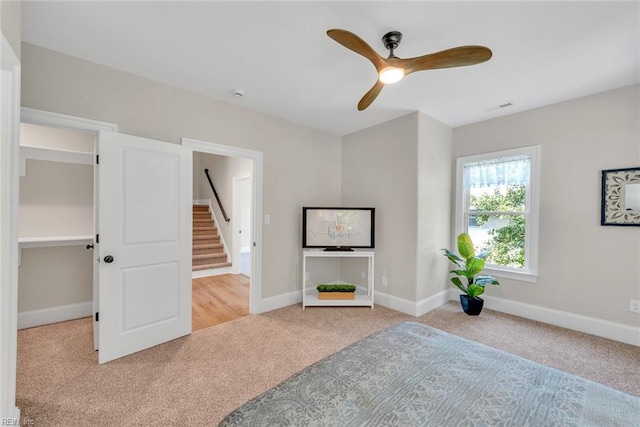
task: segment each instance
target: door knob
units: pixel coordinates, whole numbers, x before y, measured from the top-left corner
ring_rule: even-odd
[[[86,245],[86,247],[87,251],[89,249],[93,249],[94,247],[94,245],[93,244],[90,244]]]
[[[109,255],[104,257],[104,261],[105,263],[109,263],[113,262],[114,259],[113,256]]]

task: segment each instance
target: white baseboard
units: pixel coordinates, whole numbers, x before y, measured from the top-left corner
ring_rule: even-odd
[[[377,291],[375,293],[375,303],[388,308],[407,314],[418,317],[441,306],[450,300],[449,290],[444,290],[432,296],[417,302],[411,301]]]
[[[534,305],[483,295],[486,308],[497,311],[601,337],[633,345],[640,346],[640,328],[623,324]],[[441,306],[449,301],[459,301],[459,292],[454,289],[449,289],[417,302],[412,301],[376,291],[374,297],[375,304],[382,306],[413,316],[418,317]],[[259,314],[302,302],[302,296],[300,290],[268,298],[261,301]]]
[[[22,329],[70,320],[91,316],[93,313],[93,302],[80,303],[43,309],[20,312],[18,314],[18,329]]]
[[[296,304],[301,303],[302,299],[302,291],[294,291],[272,297],[264,298],[260,301],[259,306],[255,308],[255,314],[259,314],[267,312],[292,305]]]
[[[211,199],[194,199],[192,204],[195,205],[210,205],[211,201]]]
[[[229,273],[233,273],[232,267],[224,267],[220,268],[202,270],[192,271],[192,279],[199,278],[214,276]]]
[[[444,290],[432,296],[422,300],[416,303],[416,312],[415,317],[420,316],[425,314],[447,303],[450,299],[450,290]]]
[[[485,301],[485,308],[545,323],[633,345],[640,346],[640,327],[633,326],[557,310],[485,295],[482,296]],[[459,292],[454,289],[448,289],[418,302],[414,302],[376,291],[375,298],[376,304],[418,317],[441,306],[449,301],[459,301]]]
[[[482,297],[485,301],[486,308],[517,316],[550,324],[585,333],[602,337],[616,341],[638,346],[640,346],[640,327],[637,327],[553,309],[528,304],[484,295]],[[457,299],[457,293],[454,289],[453,294],[455,295],[453,299]]]

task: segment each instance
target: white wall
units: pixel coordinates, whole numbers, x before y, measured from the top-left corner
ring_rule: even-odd
[[[28,107],[93,119],[118,124],[120,132],[174,143],[185,137],[260,151],[264,154],[264,191],[263,212],[271,216],[271,223],[263,226],[263,298],[300,290],[301,267],[301,207],[305,205],[339,204],[340,200],[341,162],[341,141],[340,137],[252,111],[49,50],[23,43],[22,47],[23,75],[22,105]]]
[[[416,255],[418,220],[417,216],[418,208],[417,198],[418,190],[417,174],[418,168],[418,113],[413,113],[399,118],[343,137],[342,158],[343,175],[342,180],[342,206],[375,207],[376,234],[375,239],[375,285],[377,291],[410,301],[415,301],[416,293]],[[388,278],[388,287],[381,287],[382,275]]]
[[[501,286],[491,288],[486,294],[510,300],[633,326],[640,326],[640,316],[628,311],[630,299],[640,299],[640,227],[600,226],[601,186],[601,170],[640,166],[640,84],[454,129],[454,156],[463,156],[537,144],[541,145],[541,175],[539,273],[538,283],[528,283],[505,279],[500,280]]]

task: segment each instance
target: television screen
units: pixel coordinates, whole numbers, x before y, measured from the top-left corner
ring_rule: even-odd
[[[374,248],[375,228],[375,208],[336,208],[314,207],[303,207],[303,239],[302,244],[303,248],[347,249],[354,248]]]

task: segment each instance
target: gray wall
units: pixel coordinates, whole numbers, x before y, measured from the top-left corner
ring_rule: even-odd
[[[21,2],[17,1],[2,0],[0,3],[0,29],[19,59],[21,55]]]
[[[452,210],[451,195],[453,191],[452,178],[452,170],[453,130],[449,127],[426,115],[418,114],[418,121],[419,130],[418,137],[418,218],[417,247],[416,251],[417,261],[416,301],[420,301],[451,287],[447,285],[450,267],[441,249],[450,247]]]
[[[263,186],[264,190],[263,213],[271,215],[271,223],[263,226],[263,298],[299,290],[300,284],[301,259],[300,211],[303,205],[339,204],[340,200],[341,166],[341,139],[337,136],[271,117],[229,104],[35,46],[22,43],[22,105],[29,107],[119,124],[119,132],[177,144],[184,137],[245,148],[263,152],[264,166]]]
[[[421,113],[413,113],[347,136],[343,137],[343,162],[342,201],[343,205],[376,207],[375,287],[377,291],[415,303],[446,289],[447,265],[440,248],[449,246],[451,217],[452,129],[445,125]],[[357,280],[358,274],[343,261],[343,275]],[[388,287],[382,286],[382,276],[387,277]]]
[[[539,278],[537,283],[527,283],[501,278],[501,286],[492,288],[488,294],[506,299],[635,326],[640,325],[640,316],[628,311],[630,299],[640,299],[640,228],[600,226],[600,188],[601,170],[640,166],[640,84],[454,129],[454,156],[463,156],[537,144],[541,145],[541,181],[539,255]]]
[[[376,290],[391,295],[411,301],[415,301],[416,291],[416,258],[418,215],[417,203],[418,185],[416,178],[418,169],[417,155],[418,149],[418,113],[414,113],[343,137],[342,158],[343,175],[342,180],[342,205],[360,207],[376,207],[375,276]],[[388,287],[381,287],[382,275],[388,278]]]
[[[93,258],[93,251],[87,249],[83,246],[69,246],[64,247],[30,248],[22,250],[21,263],[19,270],[18,305],[19,313],[80,303],[92,302]]]

